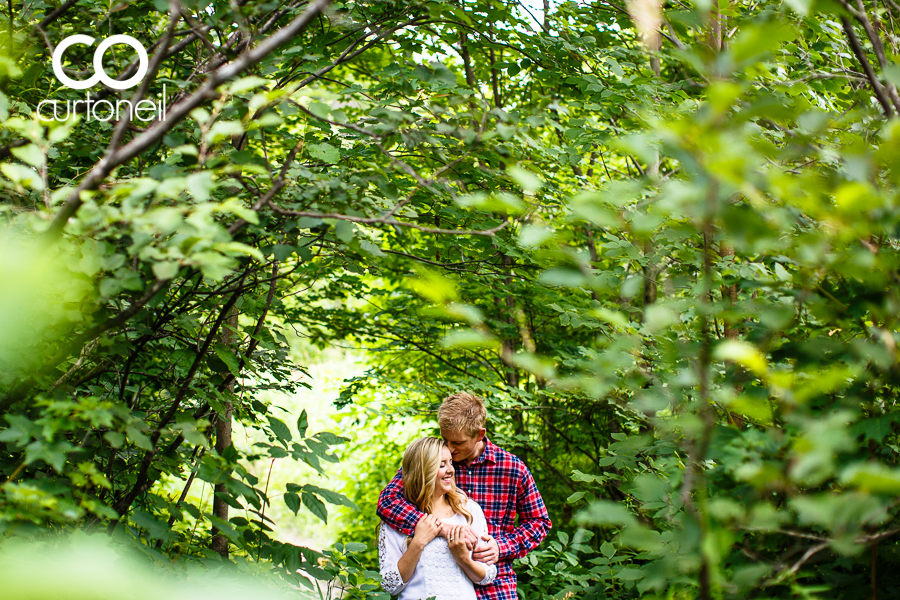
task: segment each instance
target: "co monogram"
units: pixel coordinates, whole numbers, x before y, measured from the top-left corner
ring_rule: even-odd
[[[87,89],[101,82],[112,89],[123,90],[133,87],[139,83],[148,70],[148,59],[146,51],[139,41],[128,35],[114,35],[104,40],[97,46],[93,58],[94,76],[80,81],[71,79],[63,72],[61,62],[63,54],[69,47],[75,44],[92,45],[95,39],[86,35],[77,34],[64,39],[56,48],[52,56],[52,66],[54,74],[62,84],[72,89]],[[129,79],[121,81],[110,78],[103,69],[103,57],[107,49],[116,44],[124,44],[133,48],[137,53],[139,61],[138,72]]]

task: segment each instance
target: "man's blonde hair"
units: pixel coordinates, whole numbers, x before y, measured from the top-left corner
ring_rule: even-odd
[[[444,400],[438,410],[439,428],[451,431],[461,431],[472,437],[485,427],[486,415],[486,410],[482,399],[467,392],[457,392]]]

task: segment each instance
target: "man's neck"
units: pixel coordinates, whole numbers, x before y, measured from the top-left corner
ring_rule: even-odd
[[[486,447],[486,443],[483,438],[476,446],[476,450],[472,456],[464,461],[466,465],[470,465],[473,462],[479,457],[480,457]]]

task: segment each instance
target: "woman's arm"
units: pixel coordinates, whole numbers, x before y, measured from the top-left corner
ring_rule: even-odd
[[[425,546],[425,545],[413,538],[410,542],[406,550],[397,563],[397,569],[404,582],[408,583],[412,577]]]
[[[448,542],[452,554],[456,562],[469,578],[475,583],[481,583],[485,580],[487,573],[487,566],[483,563],[472,560],[471,553],[466,544],[464,528],[464,525],[453,525]]]
[[[470,500],[467,506],[473,517],[472,528],[481,536],[480,539],[489,539],[493,541],[489,534],[487,522],[482,509],[478,504]],[[495,579],[498,572],[497,562],[475,561],[485,566],[485,573],[483,579],[473,582],[477,585],[485,586],[491,584]]]
[[[379,538],[379,549],[383,590],[393,595],[403,590],[412,578],[425,546],[432,540],[440,530],[440,522],[434,515],[426,514],[419,521],[414,530],[414,536],[408,545],[403,542],[400,534],[393,529],[390,533],[384,530],[390,527],[382,522]],[[392,540],[383,539],[382,535],[388,535]]]
[[[404,580],[399,571],[398,564],[404,553],[402,534],[394,530],[384,522],[379,525],[378,542],[380,573],[384,591],[392,595],[399,594],[406,586],[409,581],[409,576]]]

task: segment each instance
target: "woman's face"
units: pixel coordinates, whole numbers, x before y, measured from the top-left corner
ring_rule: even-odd
[[[435,495],[438,496],[445,494],[451,490],[453,484],[452,479],[454,474],[454,470],[452,464],[451,452],[447,446],[443,446],[440,465],[438,470],[438,474],[435,489]]]

